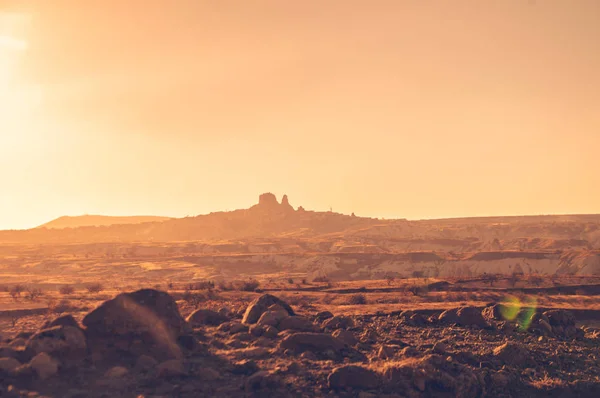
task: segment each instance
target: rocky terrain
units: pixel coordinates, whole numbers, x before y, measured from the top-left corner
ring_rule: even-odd
[[[562,310],[537,311],[533,308],[519,308],[506,304],[490,304],[482,308],[466,306],[440,311],[409,311],[355,315],[340,315],[302,303],[295,307],[274,295],[252,292],[249,301],[222,303],[220,308],[211,308],[210,304],[191,306],[163,291],[144,289],[117,295],[85,314],[65,314],[42,325],[4,336],[0,348],[0,397],[136,397],[194,397],[201,396],[222,397],[241,396],[272,397],[334,396],[345,397],[526,397],[567,396],[596,397],[600,392],[599,330],[591,327],[579,328],[574,313]]]

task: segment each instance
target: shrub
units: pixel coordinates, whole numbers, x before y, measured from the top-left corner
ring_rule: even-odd
[[[186,286],[186,290],[208,290],[212,289],[216,286],[215,285],[213,281],[200,281],[202,282],[197,282],[189,284]]]
[[[288,283],[290,284],[294,284],[294,282],[293,278],[288,278]]]
[[[367,299],[365,295],[363,294],[352,294],[348,299],[348,304],[355,305],[363,305],[367,304]]]
[[[63,295],[69,295],[74,293],[75,292],[75,288],[71,285],[66,285],[59,288],[59,293]]]
[[[314,283],[330,283],[330,279],[326,276],[322,275],[322,276],[315,277],[313,280]]]
[[[308,283],[306,278],[303,278],[301,282],[303,285],[307,285]]]
[[[26,298],[29,300],[34,301],[36,300],[44,294],[40,288],[35,288],[31,287],[33,288],[28,288],[26,291]]]
[[[102,285],[99,283],[95,283],[87,286],[86,288],[89,293],[96,294],[102,292],[104,289],[103,285]]]
[[[321,302],[324,304],[328,304],[327,305],[331,304],[334,300],[334,296],[330,294],[326,294],[321,298]]]
[[[395,280],[395,277],[393,275],[389,275],[385,277],[386,280],[389,287]]]
[[[24,290],[25,292],[25,287],[23,285],[17,284],[11,288],[9,292],[12,298],[16,300],[17,298],[21,297],[21,294]]]
[[[238,290],[243,291],[252,292],[259,288],[260,284],[257,280],[251,279],[242,282]]]

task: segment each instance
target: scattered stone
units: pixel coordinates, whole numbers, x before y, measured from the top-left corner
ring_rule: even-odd
[[[11,372],[20,366],[21,366],[21,363],[17,360],[14,358],[6,357],[4,358],[0,358],[0,371]]]
[[[388,359],[393,358],[395,353],[394,349],[390,346],[386,345],[381,345],[381,346],[378,351],[377,356],[382,359]]]
[[[44,324],[41,329],[47,329],[52,328],[58,326],[68,326],[76,328],[80,328],[79,324],[78,323],[72,315],[68,314],[67,315],[63,315],[55,319]]]
[[[262,336],[265,330],[265,327],[261,325],[255,324],[254,324],[249,327],[249,333],[254,336],[257,337],[258,337]]]
[[[443,355],[447,353],[448,351],[448,347],[446,343],[442,342],[438,342],[434,344],[433,348],[433,352],[437,354]]]
[[[257,364],[254,360],[243,360],[233,365],[232,372],[234,374],[245,375],[249,375],[255,373],[259,370],[259,368]]]
[[[268,294],[264,294],[258,298],[253,301],[247,308],[242,320],[242,323],[249,324],[254,324],[259,320],[263,313],[267,311],[270,306],[277,304],[283,308],[290,316],[295,315],[295,314],[291,307],[286,303],[282,300],[272,295]]]
[[[354,346],[358,343],[358,339],[355,336],[353,332],[342,329],[337,329],[331,334],[335,337],[340,340],[345,344],[349,346]]]
[[[29,367],[34,371],[41,380],[45,380],[53,376],[58,373],[58,362],[52,358],[45,352],[41,352],[34,357],[29,363]]]
[[[372,389],[377,388],[380,382],[378,374],[372,370],[361,366],[351,365],[346,365],[335,369],[328,375],[328,381],[330,388],[338,390],[347,388],[364,389]]]
[[[147,355],[141,355],[137,360],[135,364],[134,369],[138,372],[144,373],[149,372],[158,366],[158,361],[152,357]]]
[[[343,342],[336,338],[330,335],[317,333],[297,333],[288,336],[280,342],[280,347],[283,349],[289,349],[297,353],[300,353],[305,351],[318,352],[324,352],[328,350],[332,350],[335,352],[341,351],[345,346]]]
[[[249,391],[264,389],[271,389],[277,387],[280,381],[277,376],[267,371],[258,371],[249,377],[246,382],[245,385],[246,390]]]
[[[489,325],[482,315],[481,310],[475,307],[470,307],[462,307],[457,310],[458,324],[462,326],[476,326],[481,328],[485,328],[489,327]]]
[[[25,347],[27,343],[27,340],[23,338],[15,338],[8,344],[10,348],[11,347],[14,348]]]
[[[337,329],[347,329],[355,327],[355,323],[353,319],[349,317],[343,316],[334,316],[334,317],[326,320],[323,324],[323,328],[332,330]]]
[[[264,312],[261,316],[257,322],[258,325],[266,326],[270,326],[277,327],[282,320],[290,315],[284,310],[279,310],[275,311],[269,310]]]
[[[277,337],[279,333],[279,330],[276,328],[272,326],[265,326],[264,329],[262,336],[272,339]]]
[[[318,312],[315,317],[317,322],[322,322],[327,319],[333,318],[334,315],[329,311],[320,311],[322,312]]]
[[[26,350],[32,353],[32,356],[43,352],[48,353],[54,356],[64,358],[83,358],[87,353],[87,347],[86,338],[83,332],[78,327],[68,326],[56,326],[49,329],[41,330],[30,338],[26,346]]]
[[[174,377],[179,377],[187,375],[182,360],[173,359],[172,360],[168,360],[161,363],[157,366],[157,375],[160,377],[167,377],[165,378]]]
[[[192,327],[196,327],[204,325],[214,326],[218,326],[229,320],[229,318],[215,311],[207,309],[197,309],[189,315],[186,320]]]
[[[112,378],[110,379],[117,378],[121,378],[125,376],[129,373],[128,369],[122,366],[115,366],[106,371],[104,375],[107,378]]]
[[[318,332],[318,327],[312,322],[307,318],[300,316],[290,316],[281,320],[278,325],[278,329],[282,331],[285,330],[289,330],[305,332]]]
[[[508,342],[504,344],[495,348],[493,351],[494,356],[502,361],[507,364],[518,366],[524,365],[528,362],[529,358],[529,350],[524,346],[518,343],[512,342]]]

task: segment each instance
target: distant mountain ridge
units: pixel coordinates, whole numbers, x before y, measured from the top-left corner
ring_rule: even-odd
[[[74,228],[96,226],[104,226],[130,224],[138,224],[150,222],[160,222],[172,219],[168,217],[152,216],[114,216],[92,215],[84,215],[80,216],[63,216],[53,220],[36,228],[60,229],[69,228]]]
[[[15,231],[0,231],[0,244],[13,243],[51,244],[85,242],[207,242],[220,243],[257,240],[275,240],[280,242],[319,241],[333,242],[339,250],[395,251],[400,250],[483,250],[559,250],[566,248],[581,247],[587,250],[600,248],[600,215],[560,215],[484,217],[432,220],[380,219],[341,214],[330,211],[321,212],[305,210],[301,205],[295,210],[285,194],[280,203],[272,192],[260,195],[257,204],[247,209],[218,212],[191,217],[175,218],[145,216],[137,217],[84,216],[78,217],[62,217],[35,229]]]

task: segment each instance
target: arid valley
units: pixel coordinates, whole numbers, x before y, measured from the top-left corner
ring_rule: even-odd
[[[176,219],[85,217],[62,218],[34,229],[0,232],[0,334],[4,342],[0,350],[0,396],[148,396],[317,396],[370,397],[597,396],[600,390],[600,215],[475,218],[413,221],[376,219],[328,212],[313,212],[266,193],[249,209]]]

